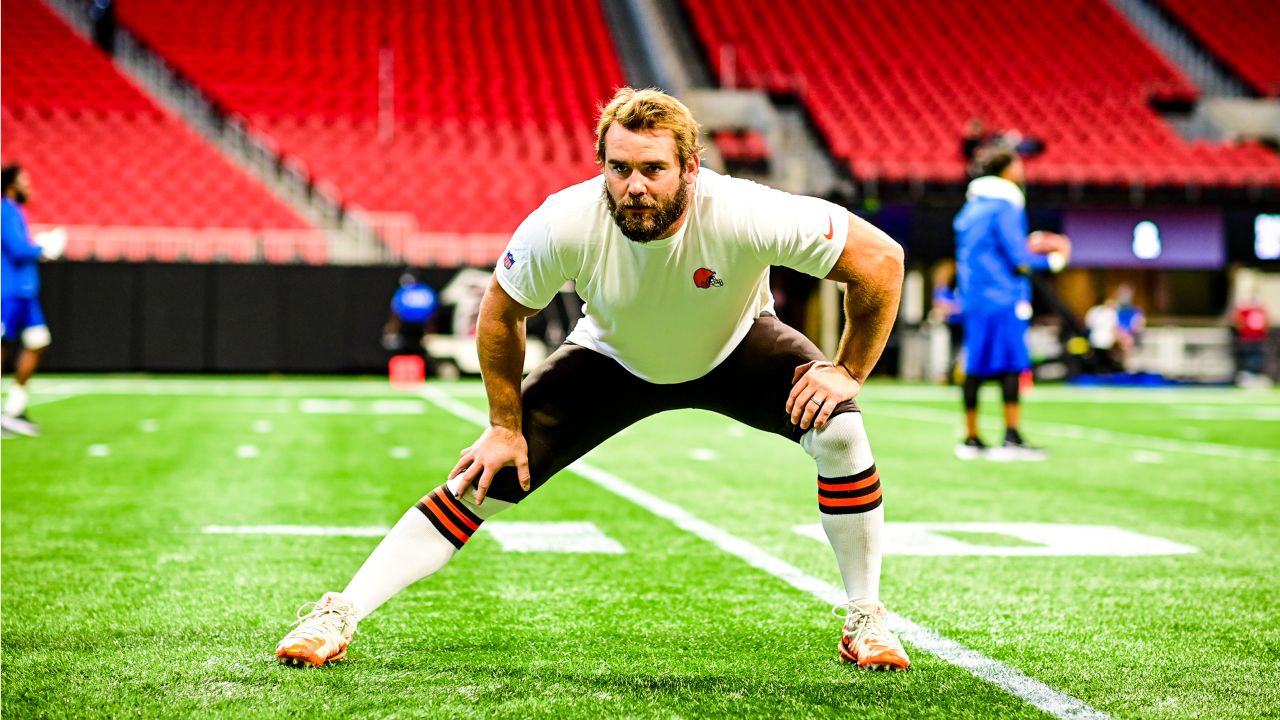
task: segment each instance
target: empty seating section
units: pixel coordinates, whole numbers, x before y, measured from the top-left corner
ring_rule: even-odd
[[[90,225],[124,225],[186,227],[299,228],[305,224],[252,179],[226,161],[173,118],[154,111],[125,115],[61,110],[33,113],[3,108],[4,158],[13,158],[29,169],[35,189],[28,213],[32,221]]]
[[[763,134],[756,130],[747,128],[718,129],[710,133],[713,143],[727,172],[741,176],[749,176],[768,173],[770,168],[770,153],[768,144]]]
[[[227,109],[246,117],[254,130],[269,135],[283,152],[300,157],[310,174],[336,186],[343,200],[375,212],[411,212],[421,230],[448,233],[508,233],[550,193],[595,173],[592,137],[594,108],[625,81],[597,0],[482,0],[453,3],[397,0],[375,3],[323,0],[300,3],[263,3],[252,0],[230,0],[218,3],[165,0],[120,0],[121,21]]]
[[[283,150],[306,161],[308,173],[336,184],[345,199],[370,210],[411,212],[421,228],[442,232],[509,232],[549,194],[596,172],[590,130],[580,122],[575,133],[562,126],[461,121],[456,119],[400,124],[388,140],[379,140],[376,122],[358,119],[283,118],[259,122]]]
[[[766,141],[760,132],[753,130],[717,130],[713,135],[713,139],[722,157],[727,162],[739,162],[750,163],[767,161],[770,153]]]
[[[1273,0],[1158,0],[1160,4],[1207,49],[1245,80],[1254,91],[1272,97],[1280,97],[1280,51],[1277,47],[1277,37],[1280,33],[1280,3]]]
[[[2,94],[3,154],[5,161],[17,161],[30,170],[34,191],[27,212],[32,223],[81,226],[72,236],[71,255],[81,251],[75,243],[91,234],[85,227],[128,226],[192,228],[303,229],[309,226],[258,182],[226,160],[175,117],[162,110],[117,71],[109,58],[76,34],[41,3],[28,0],[3,0],[2,60],[4,69]]]
[[[731,73],[721,59],[732,56],[738,85],[799,94],[837,159],[848,162],[855,176],[864,179],[961,181],[965,176],[959,138],[968,117],[983,117],[989,128],[1018,130],[1046,141],[1048,151],[1027,166],[1030,181],[1047,183],[1250,184],[1280,184],[1280,160],[1260,145],[1228,147],[1183,141],[1148,105],[1151,100],[1190,101],[1197,89],[1153,50],[1105,0],[1002,0],[998,2],[960,3],[949,0],[874,0],[851,5],[841,0],[800,0],[781,4],[766,0],[686,0],[692,20],[714,70],[724,79]]]

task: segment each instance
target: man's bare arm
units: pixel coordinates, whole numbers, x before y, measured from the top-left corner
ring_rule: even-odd
[[[846,245],[837,263],[826,277],[846,284],[845,303],[845,324],[835,362],[859,383],[864,382],[882,354],[898,312],[904,273],[904,254],[900,245],[876,227],[850,213],[850,228]]]
[[[892,238],[862,219],[850,214],[848,235],[841,255],[826,278],[846,284],[844,307],[845,325],[834,363],[808,363],[797,368],[786,409],[801,428],[824,427],[836,405],[854,397],[882,354],[898,311],[904,272],[904,255],[901,247]]]
[[[477,349],[490,409],[490,426],[509,429],[517,433],[521,432],[521,401],[520,388],[524,362],[526,337],[525,332],[526,319],[539,312],[519,304],[504,290],[495,277],[491,281],[480,305],[477,329]]]
[[[483,501],[495,473],[503,467],[515,465],[521,486],[526,492],[530,487],[527,445],[522,434],[521,380],[525,353],[525,326],[527,318],[539,312],[515,301],[501,286],[495,278],[491,282],[481,303],[477,327],[477,348],[490,410],[490,426],[472,446],[462,451],[460,460],[449,476],[450,480],[461,474],[463,480],[456,492],[460,496],[475,481],[477,504]]]

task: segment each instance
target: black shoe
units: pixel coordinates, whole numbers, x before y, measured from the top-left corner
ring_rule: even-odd
[[[1041,461],[1047,459],[1047,453],[1043,448],[1032,446],[1026,443],[1017,430],[1008,430],[1003,444],[997,451],[992,453],[994,459],[1029,461]]]
[[[954,452],[957,458],[965,460],[977,459],[983,457],[989,448],[977,437],[971,437],[966,439],[963,444],[957,445]]]

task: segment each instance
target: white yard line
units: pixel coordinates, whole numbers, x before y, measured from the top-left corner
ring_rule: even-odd
[[[577,461],[569,469],[602,488],[630,501],[750,564],[831,605],[845,603],[844,590],[808,574],[751,543],[697,518],[682,508],[640,489],[609,473],[586,462]],[[1101,719],[1110,717],[1080,700],[1056,690],[1018,670],[986,656],[895,613],[891,613],[891,626],[910,644],[955,665],[1058,718],[1088,718]],[[488,423],[486,414],[427,385],[422,391],[422,396],[453,415],[482,427]]]
[[[1035,403],[1054,404],[1211,405],[1240,406],[1267,406],[1280,402],[1280,391],[1253,391],[1220,387],[1173,387],[1157,388],[1113,387],[1085,387],[1065,385],[1037,385],[1028,395]],[[960,388],[931,385],[905,385],[872,383],[859,394],[868,402],[960,402]],[[996,400],[999,396],[999,390],[988,383],[981,397]]]
[[[304,397],[308,395],[355,398],[404,398],[409,394],[379,382],[165,379],[137,378],[67,379],[36,390],[31,404],[43,404],[81,395],[212,395],[223,397]],[[1160,404],[1175,403],[1216,403],[1248,405],[1267,402],[1275,394],[1241,395],[1232,390],[1212,389],[1132,389],[1124,388],[1090,389],[1049,387],[1036,389],[1036,402]],[[1039,434],[1159,451],[1191,453],[1223,458],[1280,462],[1280,451],[1157,437],[1058,423],[1037,423],[1034,431]],[[904,406],[897,401],[919,401],[954,399],[955,390],[951,388],[895,386],[871,387],[864,392],[870,413],[934,423],[958,424],[958,414],[930,408]],[[439,397],[484,397],[480,383],[449,384],[428,383],[420,391]]]
[[[479,529],[495,539],[505,552],[532,552],[608,554],[621,554],[626,552],[625,548],[614,539],[607,536],[592,522],[550,522],[488,521]],[[236,526],[211,525],[201,528],[204,534],[292,536],[382,537],[389,531],[389,527],[367,527],[276,525]]]
[[[1031,424],[1031,432],[1035,435],[1047,435],[1119,446],[1131,450],[1135,447],[1165,452],[1189,453],[1224,458],[1275,462],[1280,460],[1280,452],[1261,448],[1251,448],[1188,440],[1180,440],[1066,424],[1037,421]],[[909,407],[898,404],[877,403],[866,407],[870,414],[925,422],[947,424],[959,428],[962,420],[960,413],[917,407]]]
[[[90,394],[97,395],[217,396],[230,397],[295,397],[318,396],[387,399],[415,397],[413,393],[395,390],[388,383],[373,381],[308,381],[229,379],[97,378],[79,378],[41,383],[37,377],[32,388],[32,399],[43,393],[49,394],[74,395]]]
[[[66,389],[62,384],[51,388],[46,388],[38,386],[33,389],[28,404],[29,407],[46,405],[72,398],[80,396],[82,393]]]
[[[315,396],[381,398],[413,397],[417,390],[398,390],[383,380],[296,380],[130,377],[72,378],[43,380],[37,375],[32,398],[39,394],[168,395],[226,395],[242,397],[282,397]],[[1263,419],[1274,419],[1274,408],[1280,401],[1280,391],[1252,391],[1215,387],[1132,388],[1128,387],[1085,387],[1046,385],[1034,388],[1032,396],[1037,404],[1109,404],[1202,406],[1215,405],[1245,408],[1262,408]],[[924,385],[873,384],[861,392],[867,403],[896,402],[952,402],[959,398],[959,390],[953,387]],[[424,386],[442,390],[455,397],[485,397],[482,383],[466,381],[454,383],[431,380]],[[984,396],[996,397],[996,391],[989,387]],[[10,383],[7,377],[3,385],[6,389]]]
[[[373,537],[380,538],[386,535],[390,528],[385,526],[349,527],[329,526],[272,525],[238,526],[210,525],[202,527],[201,532],[208,534],[245,535],[309,536],[330,537]]]

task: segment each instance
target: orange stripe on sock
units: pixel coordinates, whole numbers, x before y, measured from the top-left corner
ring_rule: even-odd
[[[823,490],[837,492],[858,490],[870,486],[879,480],[879,474],[877,472],[869,477],[861,480],[849,483],[835,484],[825,483],[820,480],[818,482],[818,487]]]
[[[478,531],[478,524],[469,519],[465,510],[459,506],[459,502],[452,495],[447,489],[433,493],[440,504],[449,508],[459,520],[473,532]]]
[[[866,496],[853,498],[831,498],[819,497],[819,505],[830,507],[854,507],[869,504],[879,500],[882,496],[882,491],[878,488],[876,491]]]
[[[461,530],[452,522],[444,511],[436,505],[433,497],[429,496],[424,500],[424,505],[444,525],[454,534],[455,538],[464,543],[469,540],[470,535]]]

